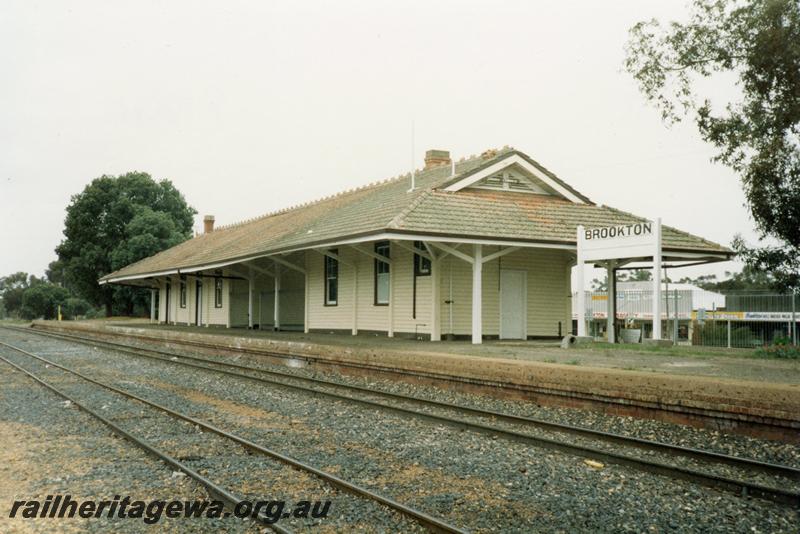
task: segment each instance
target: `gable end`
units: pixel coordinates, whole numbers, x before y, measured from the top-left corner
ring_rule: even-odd
[[[587,199],[559,180],[552,177],[550,173],[544,172],[534,165],[526,158],[515,152],[504,158],[445,187],[443,191],[456,192],[471,187],[496,189],[501,184],[501,190],[509,191],[513,189],[504,189],[502,179],[498,182],[497,178],[499,173],[516,171],[516,176],[531,176],[526,180],[531,184],[536,186],[543,191],[531,191],[558,196],[566,199],[576,204],[588,204]],[[515,190],[525,188],[525,184],[515,184]]]

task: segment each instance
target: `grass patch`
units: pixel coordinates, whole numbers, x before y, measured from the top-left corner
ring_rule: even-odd
[[[30,321],[28,321],[20,319],[15,319],[8,318],[4,319],[0,319],[0,326],[5,325],[25,325],[30,324]]]
[[[675,356],[704,358],[723,357],[753,358],[758,356],[755,349],[741,348],[734,348],[678,345],[667,347],[662,347],[655,345],[633,344],[613,344],[605,342],[596,342],[576,345],[575,349],[593,352],[599,352],[612,355],[621,351],[664,356]]]

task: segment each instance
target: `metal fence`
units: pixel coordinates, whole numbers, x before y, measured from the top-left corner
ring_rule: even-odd
[[[800,339],[800,295],[780,294],[761,292],[717,292],[709,291],[679,283],[673,288],[661,291],[661,337],[682,344],[709,346],[751,348],[774,344],[797,344]],[[616,320],[617,338],[630,341],[652,338],[652,290],[642,289],[627,289],[618,287],[616,298]],[[608,292],[587,292],[585,315],[588,321],[587,333],[597,339],[607,339]],[[577,310],[573,308],[573,316],[577,322],[578,315]],[[577,304],[577,299],[573,298],[573,304]]]

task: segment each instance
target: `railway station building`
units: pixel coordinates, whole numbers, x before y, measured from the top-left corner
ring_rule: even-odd
[[[167,324],[362,334],[367,333],[434,340],[469,337],[476,344],[487,338],[513,339],[554,338],[573,332],[571,270],[576,264],[577,229],[641,223],[646,219],[593,202],[524,153],[510,148],[490,150],[454,163],[447,151],[431,150],[426,153],[424,169],[225,227],[214,227],[214,217],[205,216],[205,233],[102,277],[100,284],[124,284],[150,288],[153,293],[152,318]],[[664,261],[697,263],[728,260],[732,254],[729,248],[664,225],[662,241]]]

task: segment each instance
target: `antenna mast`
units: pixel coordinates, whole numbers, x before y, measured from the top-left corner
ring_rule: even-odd
[[[415,150],[415,123],[413,117],[412,120],[411,145],[411,187],[409,191],[415,191],[415,170],[414,166]]]

